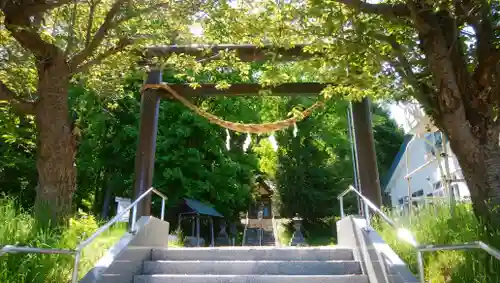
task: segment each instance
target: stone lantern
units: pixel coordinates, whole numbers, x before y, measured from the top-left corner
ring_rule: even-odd
[[[307,244],[303,235],[301,231],[303,219],[299,217],[298,212],[295,217],[292,220],[295,230],[292,237],[290,244],[290,246],[307,246]]]

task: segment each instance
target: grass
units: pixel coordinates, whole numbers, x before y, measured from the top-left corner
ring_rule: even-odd
[[[185,237],[183,231],[182,231],[179,226],[174,232],[175,237],[176,235],[176,240],[170,240],[168,243],[168,247],[172,247],[177,248],[184,247],[184,241]]]
[[[470,204],[459,204],[455,209],[453,217],[448,206],[429,206],[420,210],[410,218],[404,217],[399,217],[398,222],[413,233],[420,244],[456,244],[481,240],[497,248],[500,248],[500,231],[490,236],[474,215]],[[500,261],[490,256],[482,250],[470,250],[468,251],[454,251],[428,252],[424,254],[426,280],[433,283],[452,282],[483,283],[500,283]],[[397,238],[393,230],[376,218],[373,224],[382,237],[409,266],[412,271],[417,275],[416,254],[414,249]],[[396,220],[399,216],[391,215]]]
[[[82,240],[88,237],[97,230],[100,225],[96,219],[90,215],[80,214],[75,218],[71,219],[67,227],[51,230],[39,228],[35,219],[30,213],[19,209],[12,198],[0,198],[0,246],[11,244],[22,246],[49,248],[74,249]],[[23,254],[8,254],[1,257],[0,264],[0,282],[31,283],[60,283],[69,282],[73,268],[74,257],[70,255],[57,255]],[[81,279],[85,274],[124,233],[126,228],[126,223],[120,223],[101,235],[83,250],[78,272]]]

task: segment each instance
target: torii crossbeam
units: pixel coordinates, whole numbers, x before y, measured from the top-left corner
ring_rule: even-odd
[[[277,48],[270,46],[242,45],[222,45],[208,46],[204,45],[174,46],[153,47],[146,49],[143,55],[146,62],[155,57],[165,57],[175,53],[182,53],[206,60],[215,60],[219,51],[226,50],[234,50],[237,56],[243,61],[250,62],[271,59],[285,61],[303,60],[319,54],[305,52],[306,45],[297,45],[291,49]],[[155,158],[156,140],[158,121],[159,107],[161,99],[169,95],[162,90],[150,89],[143,92],[141,100],[140,131],[136,156],[134,197],[138,197],[152,186]],[[381,193],[371,120],[370,102],[367,97],[361,102],[353,102],[353,120],[356,146],[357,150],[358,175],[361,192],[376,205],[381,206]],[[223,90],[217,90],[213,84],[203,84],[194,90],[185,84],[169,84],[176,92],[185,97],[198,97],[219,95],[230,96],[249,96],[258,95],[261,90],[270,91],[273,96],[309,96],[318,95],[327,85],[316,83],[287,83],[269,89],[263,88],[258,84],[233,84],[230,88]],[[162,84],[162,69],[152,68],[147,77],[145,84]],[[147,198],[139,204],[137,211],[137,217],[151,215],[151,200]]]

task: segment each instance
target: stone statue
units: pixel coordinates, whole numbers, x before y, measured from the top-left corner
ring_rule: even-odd
[[[220,230],[218,235],[215,241],[216,246],[230,246],[231,244],[228,234],[226,231],[226,226],[227,226],[225,221],[222,221],[220,224]]]

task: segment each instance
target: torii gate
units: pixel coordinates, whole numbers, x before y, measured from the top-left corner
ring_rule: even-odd
[[[159,107],[161,99],[169,96],[163,89],[147,89],[142,93],[141,102],[140,129],[138,146],[136,155],[134,197],[137,198],[152,186],[154,167]],[[362,193],[376,205],[380,207],[382,203],[381,194],[371,119],[370,101],[367,97],[360,102],[353,102],[352,111],[353,115],[354,137],[357,151],[356,156],[358,167],[359,185]],[[223,50],[235,51],[240,60],[247,62],[267,60],[269,50],[280,56],[273,57],[283,61],[301,60],[312,57],[313,54],[304,52],[305,45],[298,45],[290,49],[278,48],[271,46],[241,45],[189,46],[175,46],[153,47],[146,49],[144,56],[146,60],[157,57],[165,57],[175,53],[182,53],[204,59],[211,59]],[[168,86],[183,97],[210,96],[218,95],[231,96],[251,96],[258,95],[259,91],[264,89],[258,84],[233,84],[228,89],[222,90],[216,89],[214,84],[202,84],[196,90],[185,84],[168,84]],[[273,96],[306,96],[317,95],[325,88],[327,84],[313,83],[287,83],[265,90],[271,90]],[[157,68],[149,71],[145,84],[150,85],[162,83],[162,70]],[[140,202],[137,211],[137,217],[151,215],[151,201],[150,196]]]

